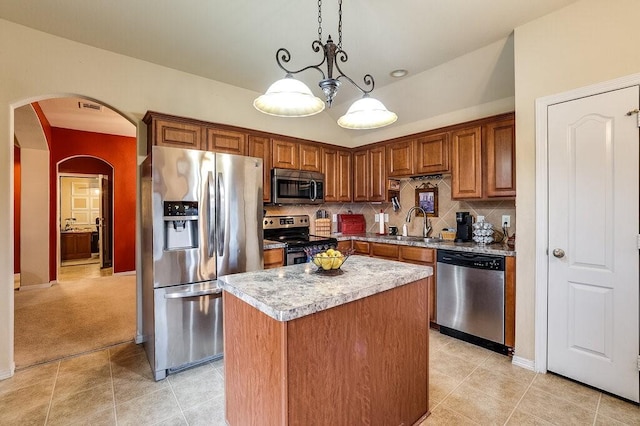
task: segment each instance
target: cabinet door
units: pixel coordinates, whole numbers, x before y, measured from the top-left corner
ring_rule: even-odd
[[[369,149],[369,184],[370,186],[368,191],[369,201],[386,201],[386,176],[385,153],[385,147],[376,147]]]
[[[334,202],[338,201],[338,150],[333,149],[322,148],[323,166],[323,172],[325,176],[324,188],[325,192],[324,194],[326,202]]]
[[[337,170],[338,174],[337,197],[338,202],[352,202],[352,165],[351,154],[349,151],[339,150],[337,154]]]
[[[218,129],[214,128],[207,128],[206,131],[207,150],[209,151],[234,154],[239,155],[245,155],[246,147],[246,134],[238,132]]]
[[[247,155],[252,157],[263,158],[263,202],[270,202],[271,196],[271,162],[270,139],[266,137],[253,135],[249,135],[248,138]]]
[[[344,253],[352,248],[352,244],[351,240],[345,240],[343,241],[338,241],[337,247],[337,251],[338,250]]]
[[[487,124],[485,128],[486,181],[486,197],[515,197],[516,193],[515,180],[515,123],[514,119]]]
[[[299,145],[294,142],[276,139],[272,139],[271,149],[272,153],[272,168],[281,168],[299,170]]]
[[[153,145],[192,149],[205,149],[207,145],[203,143],[203,130],[200,125],[174,121],[156,119],[158,120],[152,120],[151,139],[152,146]]]
[[[415,140],[406,140],[393,143],[386,146],[386,151],[388,167],[388,177],[400,177],[414,175],[414,144]]]
[[[362,150],[354,151],[352,155],[353,171],[353,201],[356,202],[368,201],[368,189],[369,185],[368,170],[368,150]]]
[[[354,240],[353,242],[352,240],[352,246],[355,254],[369,255],[370,251],[370,243],[368,242],[362,241],[358,241]]]
[[[450,150],[449,133],[440,133],[437,134],[421,137],[416,140],[416,155],[415,174],[445,173],[450,172]]]
[[[370,252],[371,256],[389,259],[394,260],[398,260],[399,256],[399,246],[391,244],[371,243],[371,250]]]
[[[452,132],[452,199],[482,198],[482,159],[481,126],[466,129],[460,130]]]
[[[322,168],[322,162],[321,149],[319,146],[304,144],[299,144],[300,162],[300,170],[305,170],[310,171],[321,172]]]

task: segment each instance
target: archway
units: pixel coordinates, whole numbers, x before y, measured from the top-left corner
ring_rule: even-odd
[[[14,108],[15,154],[14,171],[24,174],[29,165],[24,161],[29,155],[21,155],[33,147],[25,148],[30,138],[37,134],[45,141],[45,147],[39,146],[38,158],[47,157],[40,162],[43,170],[39,170],[37,185],[31,180],[20,179],[18,175],[14,180],[18,186],[14,200],[14,210],[17,223],[14,231],[16,248],[14,256],[19,273],[23,273],[20,258],[32,254],[30,250],[23,250],[20,230],[37,223],[47,227],[44,232],[40,230],[37,234],[39,238],[40,259],[48,273],[35,278],[40,279],[28,287],[42,292],[56,285],[58,271],[60,223],[58,201],[58,165],[69,166],[83,159],[93,158],[106,165],[110,170],[99,173],[106,177],[111,186],[110,216],[114,223],[113,229],[118,229],[129,238],[122,244],[118,235],[114,236],[109,252],[113,261],[114,272],[121,275],[131,275],[134,289],[131,297],[135,305],[135,255],[137,149],[136,128],[132,120],[100,102],[84,97],[43,97]],[[125,122],[131,128],[131,136],[126,136],[104,133],[98,128],[76,128],[72,125],[60,124],[60,116],[51,116],[44,105],[49,101],[63,101],[69,101],[79,110],[86,101],[97,110],[108,111]],[[36,186],[45,191],[48,202],[38,213],[42,215],[34,221],[32,217],[25,221],[24,214],[26,210],[33,212],[39,209],[25,209],[20,196],[30,188]],[[24,110],[29,110],[37,123],[37,129],[25,133],[20,121]],[[12,318],[15,325],[14,344],[17,342],[18,328],[16,322],[18,304],[14,303]],[[135,306],[134,315],[130,322],[132,331],[128,339],[133,339],[135,332]],[[14,345],[14,357],[18,368],[26,367],[16,358],[17,349]],[[65,171],[77,173],[84,170],[76,168]],[[14,302],[21,296],[21,291],[14,294]],[[86,152],[80,149],[83,144],[89,148]],[[123,251],[122,246],[130,247]]]

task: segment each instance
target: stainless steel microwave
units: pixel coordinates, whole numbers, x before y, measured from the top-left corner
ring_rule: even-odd
[[[274,168],[271,172],[272,184],[271,191],[273,204],[319,204],[324,203],[324,174],[316,172],[286,169]]]

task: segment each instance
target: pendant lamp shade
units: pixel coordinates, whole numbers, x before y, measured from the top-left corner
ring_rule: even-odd
[[[266,93],[255,99],[253,104],[256,109],[266,114],[283,117],[302,117],[314,115],[324,110],[325,106],[324,101],[314,95],[308,87],[300,81],[295,79],[288,74],[286,77],[273,83],[268,89]]]
[[[397,114],[387,110],[385,106],[379,101],[365,94],[362,98],[356,101],[351,105],[346,114],[339,118],[338,123],[341,127],[349,129],[373,129],[389,125],[393,123],[397,120]]]

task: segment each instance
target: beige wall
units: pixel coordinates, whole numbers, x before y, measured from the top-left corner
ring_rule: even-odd
[[[637,0],[584,0],[515,29],[515,60],[517,167],[517,201],[516,212],[519,222],[517,244],[517,279],[516,355],[530,360],[534,360],[535,258],[535,237],[536,233],[535,210],[535,128],[534,102],[537,98],[640,72],[640,56],[635,38],[640,20],[640,5]]]
[[[49,173],[49,152],[45,150],[21,149],[21,207],[21,239],[23,243],[21,247],[20,284],[23,288],[32,285],[49,284],[49,195],[48,191]]]

